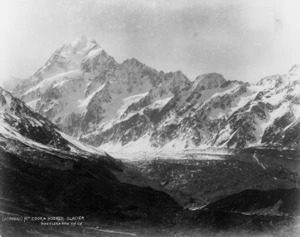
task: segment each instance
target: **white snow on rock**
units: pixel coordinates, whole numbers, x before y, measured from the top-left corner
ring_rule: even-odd
[[[32,148],[45,150],[49,152],[54,151],[60,151],[60,149],[55,147],[51,144],[52,145],[43,144],[37,141],[40,139],[36,136],[36,140],[31,139],[26,133],[30,134],[33,130],[51,126],[48,121],[43,118],[35,113],[24,105],[21,101],[15,98],[9,93],[1,88],[0,89],[0,140],[4,142],[4,144],[9,144],[6,146],[1,145],[2,148],[14,152],[14,151],[10,149],[17,149],[19,148],[10,146],[11,140],[13,140]],[[48,128],[44,130],[52,134],[43,134],[46,136],[56,138],[58,134],[70,144],[67,145],[71,148],[71,152],[92,154],[95,155],[108,155],[101,150],[78,141],[76,139],[69,136],[58,130],[50,129]],[[21,123],[27,131],[23,136],[17,123]],[[16,110],[20,108],[20,111]]]
[[[224,148],[239,148],[263,144],[270,146],[278,143],[278,139],[272,140],[264,139],[266,132],[281,133],[297,127],[300,111],[299,107],[300,95],[300,65],[295,65],[287,74],[270,76],[262,79],[255,85],[237,81],[230,81],[224,78],[221,74],[215,73],[200,75],[193,82],[188,80],[180,71],[164,73],[149,67],[135,59],[129,59],[120,64],[109,55],[93,40],[82,36],[71,43],[64,45],[54,53],[44,66],[32,76],[15,88],[14,93],[31,107],[56,124],[65,132],[94,146],[112,152],[166,152],[181,151],[189,149],[213,147]],[[284,148],[298,149],[296,141],[285,141]],[[287,124],[278,127],[275,122],[287,115]]]
[[[93,97],[94,97],[96,93],[100,92],[105,86],[105,84],[102,85],[95,91],[91,94],[85,98],[83,99],[79,99],[78,102],[79,105],[77,106],[80,108],[86,108],[90,102]]]
[[[77,151],[78,153],[78,150],[81,151],[87,152],[93,154],[104,155],[108,154],[102,150],[79,141],[77,139],[70,136],[60,131],[57,131],[58,133],[70,143],[69,146],[72,150],[72,151],[76,152]]]

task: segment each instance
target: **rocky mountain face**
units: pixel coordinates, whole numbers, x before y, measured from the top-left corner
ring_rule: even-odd
[[[300,109],[300,77],[299,66],[294,66],[287,74],[271,76],[263,79],[254,85],[238,81],[231,81],[216,73],[204,74],[191,81],[181,71],[165,73],[151,68],[134,59],[126,60],[121,63],[116,62],[114,58],[108,54],[94,41],[83,36],[69,44],[65,44],[53,54],[43,67],[38,70],[33,76],[25,80],[14,89],[13,93],[36,111],[49,119],[66,133],[94,146],[110,151],[122,151],[126,152],[141,151],[167,151],[182,150],[192,148],[206,148],[210,147],[225,148],[242,148],[252,146],[263,146],[299,149]]]

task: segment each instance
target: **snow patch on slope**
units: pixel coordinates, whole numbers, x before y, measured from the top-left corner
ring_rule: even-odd
[[[79,105],[77,106],[80,108],[86,108],[90,102],[91,100],[95,95],[95,94],[99,92],[105,87],[106,83],[105,83],[102,85],[95,91],[84,99],[79,99],[78,102]]]
[[[99,149],[98,149],[95,147],[85,144],[70,136],[69,136],[62,132],[58,130],[56,131],[65,139],[70,143],[69,147],[74,151],[76,152],[76,150],[74,150],[74,148],[78,150],[79,148],[79,150],[94,154],[107,155],[106,153]]]
[[[174,97],[172,96],[162,99],[154,101],[152,104],[148,106],[148,108],[155,109],[162,108]]]
[[[73,71],[64,72],[52,77],[46,78],[39,83],[35,86],[31,88],[24,93],[24,97],[25,96],[34,91],[38,89],[39,89],[40,93],[44,93],[52,84],[55,87],[62,86],[66,78],[75,78],[80,76],[80,70],[71,70]]]
[[[116,116],[121,116],[131,104],[138,102],[139,100],[143,98],[147,95],[148,95],[148,90],[147,92],[131,96],[127,97],[122,99],[123,103],[123,104],[119,110],[118,110],[116,114],[118,115]]]

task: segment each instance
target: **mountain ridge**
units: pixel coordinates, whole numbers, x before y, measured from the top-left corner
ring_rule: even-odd
[[[45,65],[22,84],[18,85],[13,92],[35,110],[48,118],[68,134],[92,145],[110,151],[124,151],[129,152],[139,150],[167,151],[182,150],[189,148],[206,148],[210,147],[231,148],[243,148],[264,145],[292,149],[299,149],[299,138],[296,133],[299,126],[299,81],[298,65],[294,66],[287,74],[270,76],[262,79],[257,84],[250,84],[246,82],[226,80],[222,74],[212,73],[200,75],[192,82],[180,71],[165,73],[151,68],[134,58],[118,63],[113,57],[109,55],[94,41],[89,40],[85,37],[81,37],[72,43],[61,47],[62,55],[58,55],[58,49]],[[291,134],[290,139],[282,139],[286,133]],[[276,120],[277,115],[281,116]]]

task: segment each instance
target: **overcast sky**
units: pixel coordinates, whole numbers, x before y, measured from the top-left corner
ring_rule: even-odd
[[[265,76],[280,73],[285,73],[295,64],[300,62],[300,5],[297,0],[194,0],[147,0],[106,0],[2,0],[0,4],[1,39],[0,68],[0,75],[1,81],[9,76],[28,77],[44,64],[54,51],[64,43],[70,42],[81,35],[94,39],[111,55],[119,62],[134,57],[146,64],[159,70],[168,71],[182,70],[192,81],[197,75],[212,72],[222,73],[227,79],[255,82]]]

